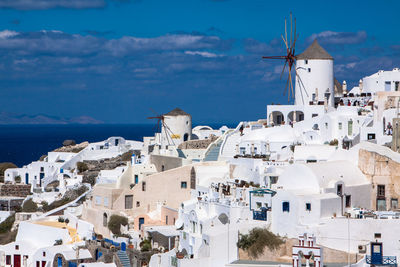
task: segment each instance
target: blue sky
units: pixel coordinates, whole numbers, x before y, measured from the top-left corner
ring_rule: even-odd
[[[29,114],[45,114],[62,117],[90,116],[108,123],[144,123],[153,110],[161,114],[178,106],[192,114],[194,122],[234,122],[264,118],[267,103],[287,103],[287,97],[283,96],[284,81],[279,78],[282,63],[261,60],[262,55],[278,55],[283,53],[283,44],[280,37],[284,30],[284,20],[292,11],[297,20],[297,28],[300,35],[296,52],[301,52],[315,37],[335,59],[335,75],[339,81],[345,80],[351,85],[355,85],[360,78],[382,69],[390,69],[400,66],[400,20],[396,18],[400,5],[399,1],[381,1],[379,5],[374,1],[282,1],[188,0],[184,1],[128,0],[0,0],[0,112],[11,112]]]

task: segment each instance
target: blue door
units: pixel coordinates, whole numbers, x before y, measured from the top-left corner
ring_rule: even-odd
[[[135,175],[135,184],[138,184],[139,181],[138,176],[139,175]]]
[[[122,251],[126,251],[126,243],[125,242],[121,242],[121,249]]]
[[[142,223],[143,225],[144,223],[144,218],[139,218],[139,230],[141,230]]]
[[[77,267],[77,263],[72,261],[68,262],[68,267]]]
[[[25,175],[25,184],[29,184],[29,175],[27,172]]]
[[[59,257],[57,259],[57,265],[58,267],[62,267],[62,259],[63,258]]]
[[[371,245],[371,265],[379,265],[383,263],[383,256],[382,247],[382,243],[376,242],[372,242]]]

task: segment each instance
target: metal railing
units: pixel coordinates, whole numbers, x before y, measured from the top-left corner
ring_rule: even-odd
[[[383,256],[382,259],[372,259],[372,257],[367,255],[366,258],[366,262],[367,264],[380,265],[386,265],[397,266],[397,260],[396,256]]]

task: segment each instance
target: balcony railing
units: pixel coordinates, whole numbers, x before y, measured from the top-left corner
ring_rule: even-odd
[[[366,262],[367,264],[380,265],[384,265],[397,266],[397,260],[396,256],[384,256],[383,255],[382,260],[378,258],[379,259],[372,259],[371,256],[366,256]]]
[[[257,220],[266,221],[267,219],[267,211],[263,209],[264,210],[257,211],[253,211],[253,220]]]

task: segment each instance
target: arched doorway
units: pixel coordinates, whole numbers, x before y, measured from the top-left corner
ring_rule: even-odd
[[[188,141],[188,137],[189,137],[188,133],[185,133],[184,136],[183,140],[184,139],[183,141]]]
[[[299,122],[304,120],[304,113],[302,111],[296,110],[297,111],[292,111],[288,114],[287,121],[290,122]]]
[[[108,216],[105,212],[103,215],[103,226],[106,227],[107,227],[108,221]]]
[[[273,111],[270,116],[272,117],[272,122],[270,117],[270,123],[273,123],[275,125],[279,125],[284,124],[285,120],[283,113],[279,111]]]

